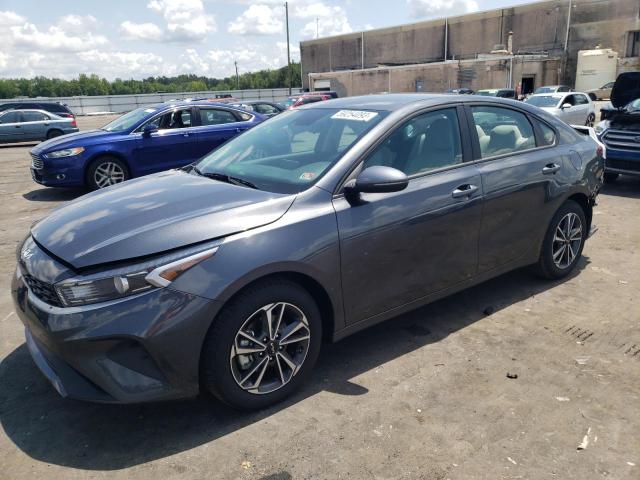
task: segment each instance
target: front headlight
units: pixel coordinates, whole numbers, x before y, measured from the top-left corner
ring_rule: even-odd
[[[595,133],[599,136],[603,134],[605,130],[609,127],[610,122],[607,120],[606,120],[599,122],[594,128]]]
[[[57,158],[68,157],[78,155],[85,151],[84,147],[74,147],[76,148],[71,148],[50,152],[45,154],[47,158]]]
[[[216,253],[218,246],[212,247],[208,245],[204,251],[202,246],[162,257],[157,260],[78,278],[66,280],[55,285],[55,289],[63,305],[69,307],[103,302],[141,293],[154,289],[168,286],[181,275],[189,269]]]

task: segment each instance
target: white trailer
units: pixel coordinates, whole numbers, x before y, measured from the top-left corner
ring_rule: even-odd
[[[596,49],[594,50],[582,50],[578,52],[576,79],[575,88],[576,91],[584,91],[599,88],[609,82],[615,81],[617,74],[618,53],[610,49]]]

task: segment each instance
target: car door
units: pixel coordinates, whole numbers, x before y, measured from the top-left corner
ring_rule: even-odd
[[[463,161],[469,157],[468,132],[460,130],[459,116],[465,114],[461,109],[455,107],[424,112],[408,120],[391,132],[360,165],[352,175],[370,166],[381,165],[393,167],[405,172],[410,178],[408,187],[400,192],[362,194],[357,200],[341,195],[336,196],[333,201],[337,217],[340,240],[341,269],[345,314],[348,322],[354,323],[414,301],[471,278],[476,274],[482,194],[481,178],[476,165]]]
[[[23,141],[38,141],[46,139],[46,129],[50,121],[50,117],[41,112],[35,111],[22,111],[22,121]]]
[[[589,101],[586,95],[580,94],[573,94],[575,101],[575,113],[574,124],[579,125],[585,125],[590,112],[590,106]]]
[[[232,110],[219,107],[206,107],[202,106],[198,108],[200,125],[198,128],[198,158],[202,157],[227,141],[250,127],[249,119],[253,118],[249,113],[243,114]]]
[[[557,198],[552,191],[559,191],[569,178],[565,173],[567,167],[561,147],[555,146],[555,131],[543,122],[513,107],[473,104],[468,107],[468,117],[476,128],[471,128],[474,146],[474,153],[482,180],[484,196],[482,219],[479,237],[479,274],[514,264],[530,253],[546,230],[548,220],[557,207]],[[491,118],[493,123],[478,129],[479,122]]]
[[[0,115],[0,142],[4,142],[6,143],[23,141],[24,135],[21,122],[21,114],[19,111],[9,110]]]
[[[193,162],[198,159],[197,128],[191,124],[194,114],[193,109],[189,107],[182,107],[166,111],[154,117],[135,130],[135,137],[136,147],[133,153],[135,160],[135,169],[138,175],[144,175],[173,168],[178,168]],[[158,130],[148,135],[142,134],[144,127],[149,124],[157,125]]]

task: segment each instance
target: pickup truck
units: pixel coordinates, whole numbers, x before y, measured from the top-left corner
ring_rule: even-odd
[[[619,75],[612,89],[611,98],[612,108],[608,109],[606,117],[594,128],[599,139],[606,147],[605,169],[604,178],[605,182],[611,182],[616,180],[620,174],[640,176],[640,72],[626,72]]]

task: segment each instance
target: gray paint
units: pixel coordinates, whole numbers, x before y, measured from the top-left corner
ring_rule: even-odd
[[[391,113],[356,144],[316,185],[294,196],[271,199],[269,194],[209,180],[209,188],[194,182],[183,172],[152,176],[120,188],[97,192],[61,208],[32,229],[42,248],[27,238],[28,258],[20,259],[20,269],[11,284],[17,313],[35,339],[35,358],[59,365],[55,370],[69,396],[100,401],[129,402],[194,395],[198,390],[198,365],[203,339],[220,308],[229,298],[257,279],[278,273],[317,284],[329,300],[324,319],[333,340],[520,266],[536,262],[542,238],[557,207],[574,194],[593,200],[601,184],[603,160],[596,156],[596,144],[541,110],[514,101],[461,96],[388,95],[334,100],[331,104],[346,108],[370,108],[374,105]],[[407,188],[397,193],[363,193],[357,198],[345,196],[340,186],[359,172],[359,161],[407,118],[430,109],[457,104],[461,120],[464,163],[411,177]],[[130,258],[133,253],[160,254],[207,238],[223,237],[216,254],[183,274],[169,287],[111,302],[67,309],[48,306],[26,288],[20,272],[26,272],[49,284],[79,274],[71,263],[81,261],[87,274],[107,261]],[[467,131],[467,103],[508,106],[545,120],[557,130],[559,145],[488,159],[478,159],[479,148]],[[166,228],[153,209],[130,212],[133,190],[167,200],[167,217],[177,228]],[[62,243],[52,234],[75,217],[85,219],[67,231],[78,240]],[[468,182],[480,188],[468,198],[456,199],[450,195],[455,188]],[[105,239],[116,238],[133,229],[142,229],[150,236],[133,237],[103,245]],[[550,162],[560,162],[562,168],[552,177],[541,175],[542,168]],[[245,204],[250,213],[231,208],[224,202]],[[109,212],[91,224],[89,217],[100,211]],[[99,252],[96,256],[78,254],[80,250]],[[190,212],[194,212],[190,224],[181,221]],[[325,108],[325,102],[305,108]],[[205,204],[218,205],[209,213]],[[506,249],[505,257],[496,253]]]

